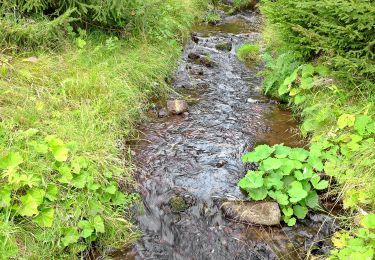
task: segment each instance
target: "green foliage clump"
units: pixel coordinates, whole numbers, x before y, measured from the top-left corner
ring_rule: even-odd
[[[233,3],[233,8],[232,12],[237,12],[243,10],[249,10],[247,9],[253,10],[255,7],[258,1],[256,0],[234,0]]]
[[[256,162],[259,166],[257,171],[248,171],[245,177],[239,181],[239,185],[243,190],[247,191],[250,199],[258,201],[270,198],[276,201],[281,207],[283,214],[283,220],[290,226],[295,225],[297,219],[304,219],[308,212],[308,208],[316,209],[319,205],[319,198],[316,190],[323,190],[327,188],[330,183],[326,180],[321,180],[319,173],[323,172],[325,160],[335,160],[335,156],[337,148],[328,142],[323,144],[317,144],[312,147],[310,152],[302,148],[292,148],[282,145],[276,145],[272,147],[265,145],[259,145],[252,152],[245,154],[242,158],[243,162],[253,163]]]
[[[277,1],[264,1],[261,8],[262,13],[265,15],[269,23],[277,26],[282,39],[286,42],[289,48],[301,54],[305,61],[310,61],[320,58],[332,67],[340,78],[367,88],[375,83],[375,53],[374,49],[375,35],[375,7],[372,0],[353,1],[331,0],[311,0],[305,1],[279,0]]]
[[[241,61],[246,62],[252,62],[257,61],[260,57],[260,50],[259,45],[251,44],[243,44],[243,45],[239,47],[236,51],[237,56]]]
[[[222,20],[220,14],[219,14],[215,12],[210,12],[206,15],[206,19],[205,19],[207,23],[213,24],[217,24],[218,23]]]
[[[2,145],[0,164],[0,221],[2,226],[0,234],[0,251],[9,253],[8,257],[19,255],[31,257],[27,252],[19,252],[25,250],[16,242],[22,240],[34,251],[37,243],[42,240],[45,247],[50,247],[49,255],[74,255],[89,249],[92,243],[105,233],[112,229],[121,229],[120,234],[115,234],[121,237],[131,237],[133,232],[130,228],[130,223],[122,217],[122,212],[138,199],[138,194],[130,194],[120,191],[118,183],[114,180],[114,175],[120,175],[124,170],[115,166],[111,169],[107,168],[105,170],[80,152],[75,142],[66,143],[54,136],[43,137],[36,129],[15,132],[10,135],[6,135],[6,130],[2,124],[0,138]],[[4,229],[11,229],[14,224],[18,227],[8,234],[3,233]]]
[[[109,0],[99,1],[95,0],[85,1],[78,0],[60,1],[49,0],[45,1],[21,1],[11,0],[4,3],[0,8],[0,46],[8,50],[10,45],[14,49],[23,49],[32,50],[45,47],[60,47],[65,43],[64,38],[74,39],[79,28],[83,28],[87,31],[97,31],[121,38],[136,37],[145,37],[154,42],[178,34],[186,33],[186,29],[194,22],[194,16],[199,14],[199,11],[193,14],[192,10],[204,5],[205,1],[201,3],[191,0],[178,1],[174,0],[168,0],[161,3],[150,0],[145,1],[141,0]]]
[[[363,216],[360,222],[361,228],[356,228],[353,232],[341,231],[337,232],[332,239],[332,241],[336,249],[331,251],[330,260],[343,259],[374,259],[375,255],[375,214],[369,214],[364,216]]]

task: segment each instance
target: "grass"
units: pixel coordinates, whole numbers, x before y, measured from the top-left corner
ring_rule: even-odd
[[[255,62],[260,59],[260,50],[259,45],[249,44],[245,44],[241,46],[236,50],[237,57],[243,62],[250,63]]]
[[[7,206],[5,191],[0,190],[0,251],[4,258],[11,257],[33,259],[44,259],[56,257],[69,259],[85,255],[95,241],[96,249],[104,255],[114,248],[123,248],[140,234],[132,226],[128,209],[137,199],[137,195],[131,193],[134,189],[133,166],[123,144],[136,135],[136,126],[150,106],[150,98],[161,98],[169,92],[168,80],[173,72],[180,56],[183,37],[198,15],[196,2],[189,0],[170,0],[156,7],[156,13],[164,19],[144,21],[145,27],[122,39],[101,31],[89,31],[61,41],[59,49],[38,48],[38,42],[15,38],[4,45],[0,59],[0,138],[2,142],[0,148],[1,162],[6,163],[6,155],[18,153],[23,157],[23,161],[15,166],[16,171],[32,173],[38,180],[33,184],[29,180],[23,184],[11,182],[5,175],[9,168],[1,172],[0,184],[11,187],[12,196],[10,202],[16,209]],[[85,171],[100,187],[96,190],[90,190],[89,179],[85,179],[83,188],[73,184],[58,181],[57,177],[62,176],[59,165],[72,165],[75,159],[83,157],[90,163]],[[25,197],[37,187],[46,193],[49,184],[55,184],[59,190],[59,198],[53,201],[44,196],[42,204],[38,203],[37,214],[21,215],[17,207],[25,206]],[[69,157],[59,161],[52,146],[47,154],[40,156],[33,151],[33,144],[45,145],[44,137],[53,135],[60,139],[62,148],[68,147]],[[34,222],[45,206],[54,210],[53,223],[47,227]],[[98,196],[98,202],[102,211],[93,215],[90,200],[91,196]],[[87,238],[79,232],[89,231],[80,225],[81,221],[96,226]],[[119,188],[124,195],[119,206],[113,203]],[[43,38],[43,33],[39,33],[40,28],[35,25],[35,33]],[[34,133],[29,138],[30,129],[37,129],[39,133]],[[31,48],[17,48],[24,43]],[[2,38],[10,35],[0,31]],[[100,216],[99,223],[93,217]],[[105,224],[102,231],[100,221]],[[60,36],[53,33],[53,39]]]

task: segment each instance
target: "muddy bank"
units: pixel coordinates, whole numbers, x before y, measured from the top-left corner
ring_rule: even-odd
[[[322,215],[312,215],[292,228],[282,226],[269,228],[250,226],[225,218],[220,207],[222,202],[229,199],[246,199],[237,185],[238,180],[245,175],[245,169],[240,159],[243,154],[259,143],[282,143],[292,146],[300,146],[304,144],[297,136],[297,124],[293,120],[289,112],[282,110],[275,102],[264,97],[260,91],[261,79],[257,74],[262,68],[260,63],[247,67],[236,58],[235,49],[245,43],[255,43],[259,38],[259,18],[256,14],[248,13],[225,18],[223,23],[215,27],[202,25],[195,28],[192,42],[186,46],[173,84],[176,91],[172,98],[187,99],[190,104],[188,112],[181,115],[158,118],[157,113],[140,129],[144,133],[143,140],[133,146],[137,168],[137,178],[144,203],[144,211],[138,214],[137,220],[144,235],[131,250],[116,253],[115,259],[302,259],[310,248],[316,253],[325,253],[329,246],[328,236],[332,230],[332,220]],[[217,45],[224,43],[232,48],[217,48]]]

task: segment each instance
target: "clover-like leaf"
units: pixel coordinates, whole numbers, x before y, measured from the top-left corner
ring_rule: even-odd
[[[19,209],[18,213],[22,216],[31,216],[35,215],[39,213],[38,208],[39,205],[36,198],[34,198],[31,194],[27,194],[23,196],[20,199],[22,203],[21,207]]]
[[[287,217],[291,217],[293,214],[293,209],[290,207],[286,207],[288,208],[282,208],[282,210],[283,214]]]
[[[297,205],[293,206],[293,211],[295,216],[299,219],[304,219],[306,217],[308,210],[308,208],[300,205]]]
[[[288,159],[289,158],[282,158],[284,159],[280,159],[282,164],[280,168],[281,172],[285,175],[289,175],[293,170],[297,169],[301,169],[303,168],[303,164],[300,161]]]
[[[291,218],[287,221],[287,225],[290,226],[294,226],[296,223],[296,218],[293,217]]]
[[[289,189],[288,188],[288,193],[290,197],[290,202],[294,203],[299,201],[303,199],[308,195],[307,191],[303,188],[303,186],[300,182],[296,181],[295,181],[291,183]]]
[[[258,145],[254,150],[254,151],[247,153],[242,157],[242,161],[245,162],[258,162],[267,158],[274,152],[274,149],[267,145]]]
[[[320,180],[320,176],[318,175],[316,175],[312,177],[310,181],[314,188],[318,190],[322,190],[325,189],[329,186],[329,182],[325,180]]]
[[[305,77],[312,76],[314,74],[315,70],[314,66],[311,64],[307,64],[303,66],[302,69],[302,78],[307,78]]]
[[[364,115],[360,115],[355,118],[354,128],[359,134],[363,136],[363,135],[375,133],[375,123],[370,116]]]

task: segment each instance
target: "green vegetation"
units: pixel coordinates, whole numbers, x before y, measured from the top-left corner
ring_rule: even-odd
[[[246,9],[254,10],[257,3],[257,1],[255,0],[234,0],[233,3],[233,7],[231,12],[237,12],[243,10],[248,10]]]
[[[181,53],[181,44],[183,37],[194,21],[194,16],[205,3],[187,0],[149,1],[89,1],[92,5],[83,5],[78,0],[67,1],[7,1],[0,7],[0,73],[0,141],[0,250],[2,258],[33,259],[47,259],[55,257],[72,259],[89,250],[95,244],[96,249],[103,254],[114,248],[122,248],[139,235],[131,226],[128,208],[138,200],[138,195],[133,193],[132,167],[122,143],[135,134],[134,127],[147,109],[151,97],[161,97],[168,92],[167,81]]]
[[[316,190],[323,190],[327,188],[330,183],[326,180],[322,180],[319,174],[323,169],[324,161],[334,158],[337,148],[327,142],[325,145],[316,144],[312,147],[310,152],[302,148],[292,148],[282,145],[276,145],[272,147],[265,145],[257,146],[254,151],[246,154],[242,157],[243,162],[251,163],[256,162],[259,166],[257,171],[248,171],[245,177],[239,182],[239,186],[249,193],[249,198],[256,201],[265,199],[269,197],[278,202],[282,209],[284,222],[291,226],[295,225],[297,219],[304,219],[308,212],[308,208],[316,209],[319,205],[319,198]]]
[[[212,24],[216,24],[220,22],[221,21],[221,17],[220,14],[217,13],[213,11],[209,12],[206,16],[206,22]]]
[[[245,44],[241,46],[236,50],[237,57],[243,62],[250,63],[256,61],[260,59],[260,52],[259,45],[249,44]]]
[[[319,173],[330,176],[329,192],[325,196],[334,196],[343,202],[343,207],[346,211],[345,227],[354,231],[342,236],[342,244],[332,254],[333,259],[349,259],[353,258],[372,259],[374,240],[374,227],[364,226],[365,230],[357,227],[353,220],[366,211],[371,217],[375,210],[375,154],[374,145],[375,123],[374,117],[375,85],[375,61],[374,57],[375,25],[374,17],[375,11],[372,1],[330,1],[326,0],[308,1],[279,0],[277,1],[262,1],[261,12],[265,15],[266,24],[263,34],[263,42],[266,51],[263,57],[266,63],[264,86],[265,93],[287,102],[301,120],[301,133],[310,140],[308,154],[315,153],[316,146],[329,147],[333,152],[321,162]],[[272,198],[283,206],[278,195]],[[300,189],[300,196],[307,191]],[[264,166],[261,162],[259,170]],[[271,171],[264,176],[270,176]],[[280,168],[285,167],[282,162]],[[265,196],[273,197],[269,193]]]
[[[375,229],[375,214],[370,214],[363,217],[360,222],[360,227],[351,232],[343,231],[336,233],[332,240],[333,243],[337,249],[331,251],[331,255],[329,259],[374,259],[375,253],[375,246],[374,242],[375,238],[375,233],[371,230]]]

